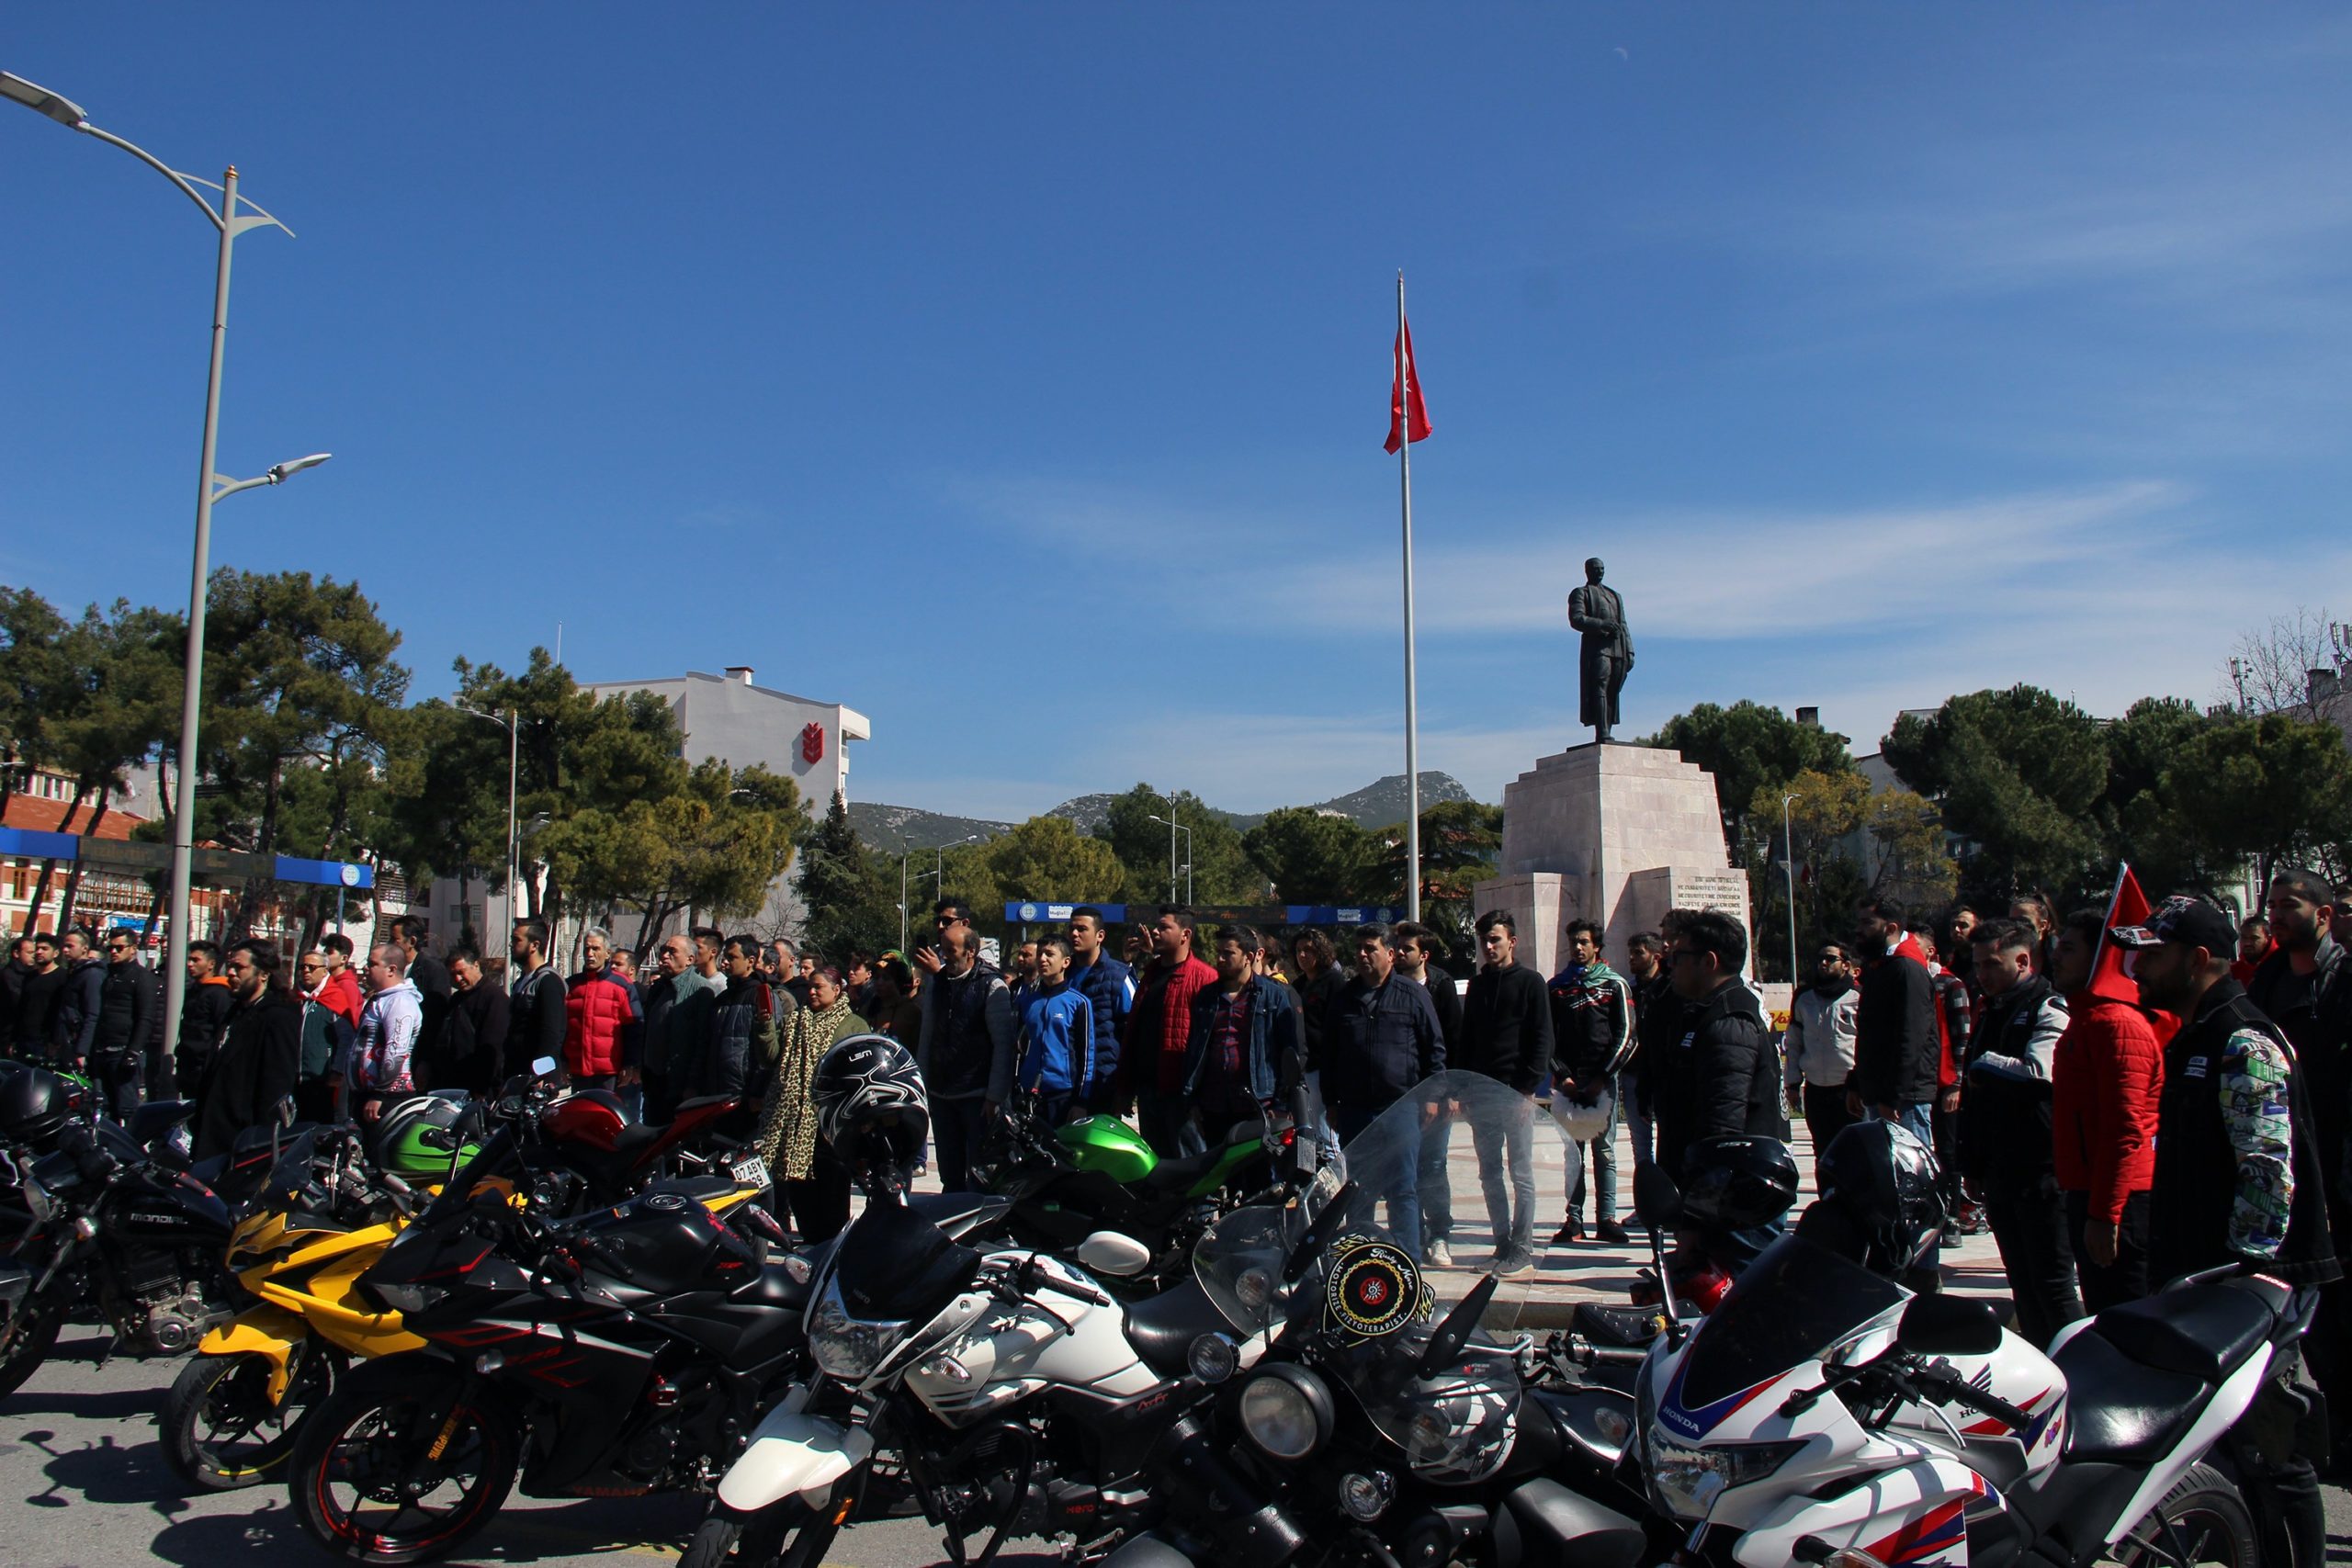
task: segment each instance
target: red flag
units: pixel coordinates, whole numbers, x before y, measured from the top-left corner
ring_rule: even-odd
[[[1400,328],[1396,345],[1392,388],[1392,421],[1385,449],[1387,453],[1396,454],[1408,439],[1417,442],[1428,438],[1431,429],[1413,352],[1408,324],[1404,322],[1400,310]]]
[[[2118,928],[2144,925],[2153,908],[2128,864],[2120,863],[2118,878],[2109,906],[2105,924],[2094,960],[2090,990],[2116,999],[2131,1000],[2137,997],[2137,985],[2123,971],[2125,950],[2117,946],[2105,933]],[[2160,1043],[2167,1043],[2178,1028],[2178,1021],[2169,1014],[2150,1010],[2149,1016]]]

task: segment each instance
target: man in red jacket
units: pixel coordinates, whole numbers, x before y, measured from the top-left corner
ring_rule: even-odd
[[[575,1088],[616,1089],[624,1074],[634,1084],[642,1013],[635,987],[609,967],[610,939],[603,930],[590,930],[582,938],[583,969],[568,982],[564,994],[566,1022],[562,1060]]]
[[[1193,998],[1205,987],[1219,983],[1216,970],[1193,953],[1194,922],[1191,914],[1166,908],[1149,929],[1155,955],[1142,977],[1122,1044],[1118,1073],[1124,1083],[1120,1100],[1132,1096],[1137,1110],[1138,1130],[1163,1160],[1202,1152],[1206,1144],[1191,1119],[1182,1094],[1185,1061],[1190,1043]]]
[[[2057,1181],[2064,1195],[2084,1304],[2093,1314],[2148,1293],[2148,1210],[2165,1037],[2172,1033],[2172,1020],[2141,1009],[2136,983],[2122,971],[2120,953],[2101,953],[2105,915],[2095,908],[2070,913],[2056,933],[2050,975],[2053,987],[2068,998],[2070,1022],[2055,1046],[2053,1078],[2053,1151]]]

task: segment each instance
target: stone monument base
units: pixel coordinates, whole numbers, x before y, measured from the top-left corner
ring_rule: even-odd
[[[1503,842],[1498,875],[1476,885],[1476,910],[1509,909],[1518,928],[1520,959],[1547,976],[1560,968],[1565,924],[1588,918],[1603,927],[1605,961],[1623,971],[1626,939],[1638,931],[1654,929],[1669,908],[1718,908],[1748,924],[1747,876],[1728,862],[1713,776],[1670,750],[1609,743],[1581,746],[1544,759],[1505,788]]]

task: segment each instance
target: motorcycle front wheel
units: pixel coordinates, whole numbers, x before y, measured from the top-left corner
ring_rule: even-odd
[[[2132,1539],[2118,1543],[2117,1558],[2130,1568],[2173,1562],[2171,1541],[2156,1520],[2167,1520],[2185,1551],[2182,1560],[2198,1565],[2217,1564],[2222,1568],[2259,1568],[2261,1555],[2258,1533],[2250,1510],[2237,1485],[2211,1466],[2194,1464],[2161,1500],[2155,1512],[2137,1527]]]
[[[280,1401],[273,1406],[266,1393],[271,1363],[262,1354],[199,1355],[185,1364],[168,1393],[160,1417],[164,1455],[175,1474],[192,1487],[208,1491],[231,1491],[265,1481],[289,1459],[305,1416],[329,1394],[334,1378],[326,1357],[314,1347],[306,1348]]]
[[[840,1517],[820,1517],[797,1501],[746,1517],[717,1506],[698,1529],[681,1557],[679,1568],[820,1568],[841,1530]]]
[[[459,1373],[443,1364],[402,1355],[375,1362],[350,1376],[301,1423],[287,1474],[292,1510],[312,1538],[332,1552],[386,1567],[432,1561],[456,1548],[492,1520],[516,1479],[520,1434],[503,1413],[450,1400]]]
[[[0,1399],[15,1393],[46,1359],[53,1349],[62,1327],[63,1314],[53,1303],[28,1302],[14,1325],[15,1332],[4,1352],[0,1350]]]

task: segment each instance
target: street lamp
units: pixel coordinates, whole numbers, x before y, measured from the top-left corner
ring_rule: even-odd
[[[1792,993],[1801,983],[1798,963],[1796,927],[1793,841],[1790,825],[1790,805],[1798,795],[1790,794],[1783,796],[1783,814],[1784,871],[1787,890],[1789,934],[1791,955],[1791,982]]]
[[[266,210],[239,196],[237,170],[230,164],[220,186],[179,173],[135,144],[91,124],[79,104],[12,74],[0,72],[0,94],[62,125],[126,152],[160,173],[199,207],[220,235],[195,531],[174,836],[164,992],[164,1039],[177,1038],[186,988],[186,955],[189,939],[196,778],[211,510],[220,498],[261,485],[280,483],[293,473],[327,460],[324,453],[277,465],[257,479],[230,481],[214,472],[233,241],[247,229],[267,224],[293,233]],[[198,184],[221,192],[218,209],[196,188]],[[241,199],[253,215],[240,214]]]
[[[1170,903],[1175,901],[1175,878],[1179,868],[1175,850],[1175,834],[1181,831],[1184,836],[1184,857],[1182,866],[1185,905],[1190,906],[1193,901],[1192,866],[1193,863],[1192,829],[1170,819],[1150,815],[1148,819],[1170,827],[1171,831],[1170,867]]]
[[[508,728],[510,742],[510,767],[505,848],[505,885],[510,929],[516,918],[517,840],[517,793],[519,750],[518,711],[510,706],[503,718],[490,713],[453,704],[454,710]]]

